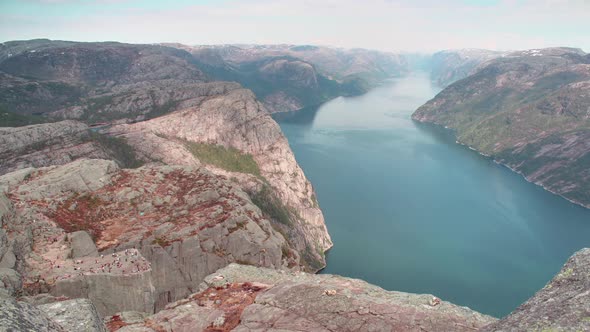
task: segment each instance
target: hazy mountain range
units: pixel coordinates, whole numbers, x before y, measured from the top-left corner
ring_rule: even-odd
[[[585,330],[588,326],[586,297],[575,296],[588,287],[589,250],[578,252],[548,286],[502,321],[441,300],[436,297],[387,291],[360,281],[336,276],[306,274],[325,267],[325,252],[333,245],[312,185],[305,177],[279,127],[269,114],[313,106],[335,97],[362,94],[387,79],[403,76],[415,70],[429,70],[433,82],[447,88],[413,114],[413,119],[453,128],[459,141],[524,174],[528,178],[573,201],[588,206],[590,194],[588,167],[590,96],[590,56],[577,49],[559,48],[504,53],[481,50],[442,51],[433,55],[396,54],[359,49],[342,49],[304,45],[222,45],[218,46],[148,45],[33,40],[0,43],[0,266],[0,325],[12,329],[105,331],[104,316],[109,330],[130,331],[192,330],[310,330],[325,331],[386,330],[489,331],[545,329]]]

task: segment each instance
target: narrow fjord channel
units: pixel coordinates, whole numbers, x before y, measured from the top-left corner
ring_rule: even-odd
[[[324,272],[363,279],[389,290],[434,294],[446,300],[498,317],[506,315],[544,286],[559,270],[568,257],[578,249],[590,246],[590,212],[527,182],[520,176],[465,147],[455,144],[452,137],[438,129],[414,124],[410,118],[412,112],[438,92],[431,84],[427,73],[417,73],[407,77],[394,80],[360,97],[335,99],[317,108],[276,116],[300,164],[315,187],[331,235],[335,245],[328,255],[328,264]]]

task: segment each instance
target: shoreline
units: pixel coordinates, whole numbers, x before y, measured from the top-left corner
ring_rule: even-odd
[[[509,165],[500,161],[496,159],[491,155],[486,154],[480,151],[475,148],[468,145],[457,140],[453,129],[443,125],[437,123],[431,122],[425,122],[420,120],[414,119],[412,116],[412,120],[418,122],[422,124],[426,124],[433,125],[445,130],[450,133],[455,137],[455,143],[458,145],[464,146],[480,155],[489,159],[496,164],[507,168],[511,171],[519,175],[527,182],[533,184],[542,188],[546,191],[567,201],[577,206],[581,207],[585,209],[590,209],[590,205],[585,205],[585,204],[572,199],[566,197],[558,193],[539,182],[535,182],[528,179],[521,171],[517,170]]]

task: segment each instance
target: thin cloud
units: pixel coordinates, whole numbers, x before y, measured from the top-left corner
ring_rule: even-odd
[[[144,43],[166,41],[175,41],[190,44],[256,43],[318,44],[345,47],[359,47],[395,51],[430,51],[453,48],[521,49],[563,45],[590,49],[586,31],[590,30],[590,4],[583,0],[498,0],[496,4],[471,1],[410,1],[366,0],[362,2],[351,0],[302,0],[256,0],[202,2],[195,5],[174,5],[174,1],[161,8],[132,4],[110,5],[108,9],[77,16],[32,16],[19,23],[5,10],[0,18],[11,18],[10,27],[0,21],[0,40],[46,37],[58,39],[89,40],[115,40]],[[72,0],[36,0],[41,1],[76,1]],[[30,24],[32,18],[40,24]],[[119,0],[96,0],[101,1],[123,1]]]

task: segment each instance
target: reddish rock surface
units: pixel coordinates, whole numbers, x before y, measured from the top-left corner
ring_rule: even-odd
[[[194,167],[148,166],[133,170],[120,170],[113,162],[101,160],[79,160],[67,165],[40,169],[28,169],[0,177],[0,186],[11,213],[5,217],[3,229],[10,244],[18,247],[16,267],[22,275],[24,291],[28,294],[51,292],[54,296],[89,297],[94,301],[101,315],[126,310],[153,312],[163,308],[167,303],[187,297],[208,274],[232,262],[237,262],[277,268],[299,266],[298,255],[280,233],[276,231],[244,192],[231,182],[202,168]],[[126,286],[128,294],[120,293]]]
[[[494,321],[494,318],[443,301],[433,304],[431,295],[420,295],[387,291],[358,280],[329,275],[313,275],[300,272],[294,273],[233,264],[206,278],[201,286],[202,292],[191,295],[188,299],[171,304],[164,310],[142,321],[120,327],[115,326],[111,331],[203,331],[412,331],[474,331]]]

